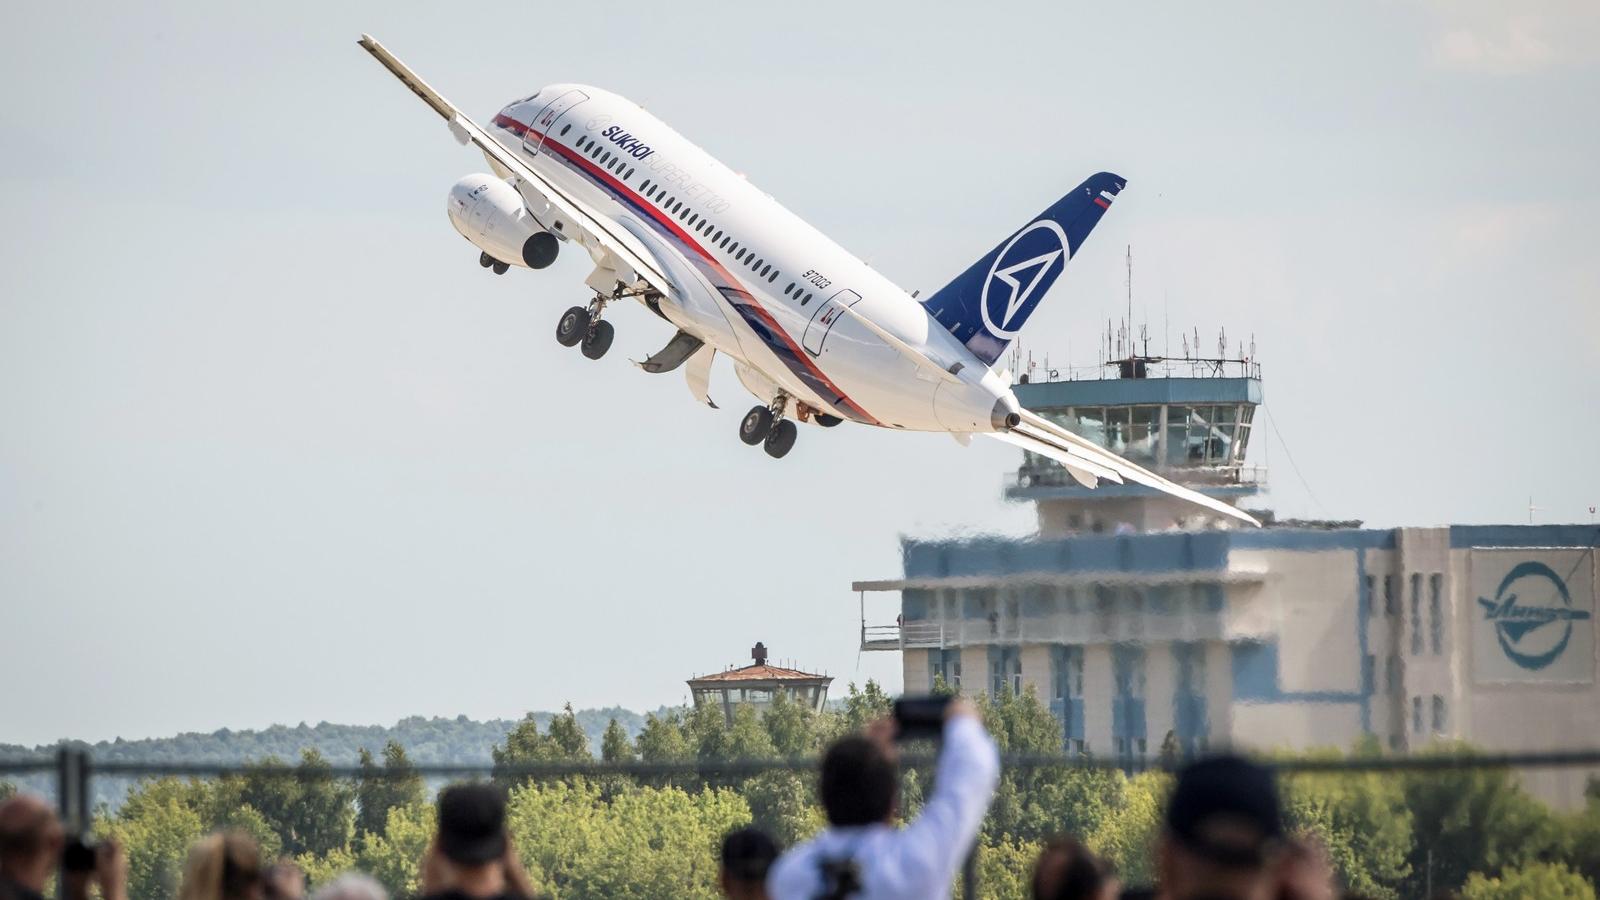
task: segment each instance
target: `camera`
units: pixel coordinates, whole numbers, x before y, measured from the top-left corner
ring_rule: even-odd
[[[950,695],[903,697],[894,702],[893,716],[897,726],[897,740],[937,739],[941,737],[946,711],[953,699]]]
[[[61,863],[63,870],[70,873],[81,873],[94,871],[97,863],[97,846],[82,836],[74,836],[63,846]]]

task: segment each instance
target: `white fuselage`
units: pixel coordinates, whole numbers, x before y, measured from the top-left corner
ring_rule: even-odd
[[[494,119],[490,129],[542,175],[634,235],[660,259],[681,296],[658,298],[659,311],[673,324],[735,359],[740,380],[766,402],[782,393],[818,413],[896,429],[966,433],[993,431],[1015,403],[1008,385],[927,314],[918,301],[645,110],[620,96],[583,85],[553,85],[506,107]],[[850,313],[862,316],[957,377],[945,378],[922,367]]]

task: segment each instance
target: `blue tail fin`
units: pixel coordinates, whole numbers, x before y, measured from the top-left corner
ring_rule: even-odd
[[[1125,184],[1122,177],[1104,171],[1087,179],[925,301],[927,311],[989,366],[998,359]]]

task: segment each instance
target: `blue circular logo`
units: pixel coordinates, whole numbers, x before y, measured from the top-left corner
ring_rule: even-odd
[[[1007,339],[1014,337],[1030,313],[1063,269],[1070,253],[1067,237],[1059,224],[1049,219],[1040,219],[1017,233],[996,256],[984,283],[979,304],[983,321],[990,334]]]
[[[1508,658],[1520,667],[1532,671],[1542,670],[1550,665],[1566,650],[1572,634],[1573,621],[1590,619],[1590,611],[1574,609],[1565,581],[1545,564],[1537,561],[1526,561],[1512,568],[1502,580],[1493,599],[1478,598],[1485,611],[1485,619],[1493,624],[1499,645]]]

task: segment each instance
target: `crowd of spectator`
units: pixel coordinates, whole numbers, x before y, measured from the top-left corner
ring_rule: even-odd
[[[818,791],[828,827],[785,853],[759,828],[742,828],[727,835],[720,850],[718,885],[732,900],[815,900],[949,897],[977,837],[999,780],[999,753],[971,704],[956,698],[939,708],[939,721],[921,726],[941,741],[933,786],[916,817],[900,825],[898,748],[908,723],[892,717],[834,743],[821,760]],[[1337,896],[1331,866],[1318,848],[1287,835],[1276,781],[1269,770],[1237,756],[1216,756],[1190,764],[1179,772],[1166,807],[1155,865],[1157,885],[1128,887],[1078,839],[1064,835],[1045,844],[1032,873],[1030,892],[1034,900],[1106,900],[1147,897],[1169,900],[1321,900]],[[477,783],[448,786],[437,798],[437,829],[418,868],[423,900],[533,900],[537,895],[509,835],[505,792],[498,786]],[[19,795],[0,803],[0,900],[43,900],[54,876],[65,900],[127,900],[127,861],[115,841],[89,845],[67,833],[52,807],[36,796]],[[210,834],[191,847],[176,900],[306,900],[306,876],[291,862],[265,862],[255,841],[240,832]],[[384,887],[368,876],[349,872],[318,887],[309,900],[388,900]]]

